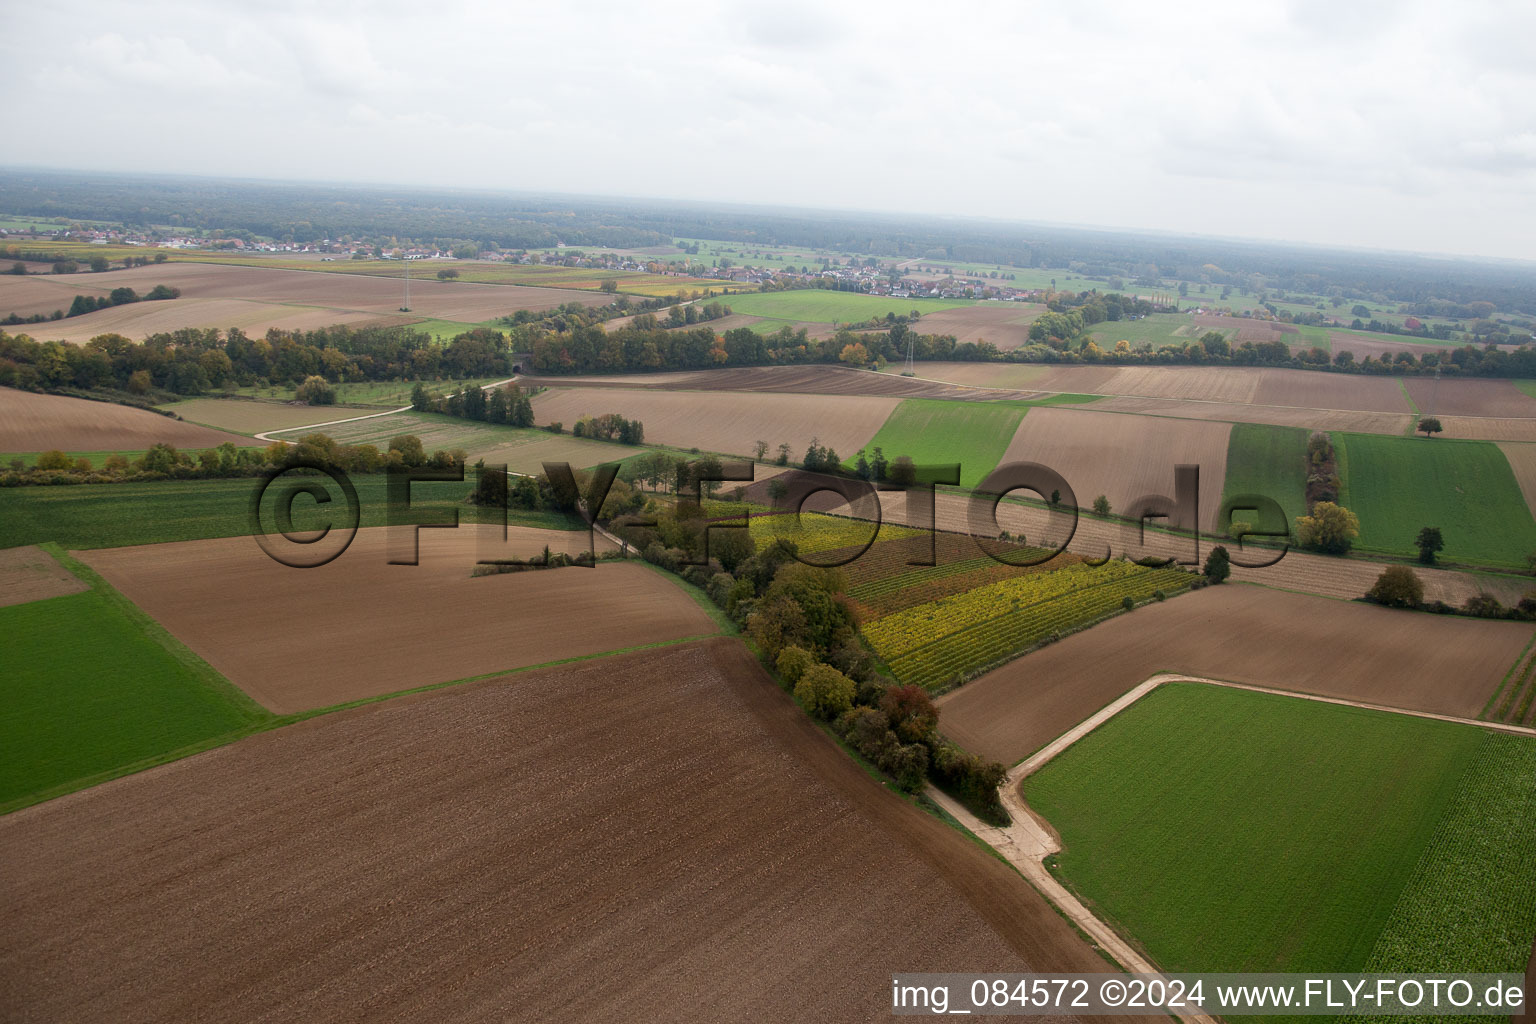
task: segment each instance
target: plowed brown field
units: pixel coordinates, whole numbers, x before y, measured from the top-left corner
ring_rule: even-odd
[[[1155,493],[1174,497],[1174,468],[1180,463],[1200,466],[1199,516],[1202,527],[1214,522],[1219,506],[1225,471],[1230,423],[1123,415],[1060,407],[1030,409],[1020,425],[1001,462],[1038,462],[1060,473],[1074,490],[1079,508],[1088,508],[1098,494],[1106,495],[1115,509],[1125,509],[1134,499]]]
[[[1536,442],[1536,419],[1443,415],[1437,417],[1443,426],[1443,437],[1499,441]]]
[[[1000,350],[1009,351],[1029,343],[1029,325],[1044,312],[1044,305],[1034,303],[990,302],[924,314],[917,327],[918,332],[927,335],[953,335],[958,342],[989,342]]]
[[[1441,415],[1536,419],[1536,400],[1522,392],[1507,380],[1479,379],[1475,380],[1416,378],[1403,381],[1409,393],[1423,415]]]
[[[742,391],[785,393],[954,398],[985,400],[1035,397],[1038,393],[1029,391],[1003,392],[950,385],[892,374],[876,373],[842,367],[841,366],[767,366],[618,376],[562,377],[525,377],[527,383],[555,387],[615,386],[675,390]]]
[[[441,282],[429,278],[430,265],[412,265],[410,314],[400,314],[404,293],[404,264],[392,269],[390,277],[189,263],[167,264],[64,277],[60,284],[68,294],[64,308],[74,295],[70,278],[80,293],[130,286],[142,295],[160,283],[181,289],[181,299],[137,303],[47,324],[29,325],[25,332],[41,340],[83,341],[110,330],[136,337],[184,326],[241,327],[251,333],[275,326],[297,329],[336,323],[375,320],[404,323],[427,317],[466,322],[486,321],[520,309],[545,310],[572,301],[594,306],[609,303],[612,297],[600,292],[542,287]],[[0,276],[0,310],[10,311],[9,290],[35,301],[44,285],[39,278]],[[44,298],[45,313],[58,306],[56,301]]]
[[[1476,717],[1532,636],[1531,624],[1436,616],[1229,584],[1138,609],[1018,659],[941,698],[943,732],[966,749],[1013,764],[1157,672],[1171,671],[1454,716]],[[1197,743],[1200,723],[1190,722],[1192,743]]]
[[[199,426],[147,411],[112,403],[0,388],[0,452],[38,452],[56,448],[65,451],[132,451],[146,449],[159,442],[190,449],[212,448],[228,441],[240,446],[261,445],[251,438]]]
[[[1529,508],[1536,514],[1536,444],[1524,444],[1507,442],[1500,444]]]
[[[326,716],[18,812],[0,820],[0,860],[7,883],[6,929],[0,930],[0,1014],[13,1020],[218,1022],[262,1016],[289,1020],[702,1021],[876,1020],[888,1018],[892,970],[1095,971],[1106,966],[1015,872],[964,837],[883,790],[825,738],[770,681],[737,641],[719,640],[536,672]]]
[[[1255,423],[1302,427],[1313,430],[1340,430],[1371,433],[1401,434],[1406,431],[1411,417],[1408,413],[1396,414],[1264,405],[1251,405],[1211,402],[1192,402],[1164,399],[1121,397],[1100,400],[1092,404],[1091,409],[1098,412],[1118,412],[1189,419],[1213,420],[1237,423]]]
[[[718,627],[667,577],[640,564],[615,564],[470,578],[481,541],[490,542],[492,531],[465,525],[456,530],[422,530],[420,566],[389,565],[388,528],[362,529],[345,555],[320,568],[292,569],[270,560],[249,537],[87,551],[79,556],[233,682],[274,712],[294,712],[426,685],[638,645],[714,633]],[[575,553],[586,545],[586,533],[513,528],[503,557],[533,557],[545,547]]]
[[[533,409],[540,426],[557,420],[569,427],[582,416],[615,412],[643,422],[646,442],[739,455],[750,455],[759,439],[775,451],[780,443],[788,443],[796,460],[802,457],[813,437],[847,457],[865,445],[885,421],[898,402],[895,398],[857,395],[829,396],[794,394],[721,393],[640,389],[561,387],[534,396]]]

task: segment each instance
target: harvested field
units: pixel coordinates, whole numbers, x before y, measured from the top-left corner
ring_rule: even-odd
[[[554,388],[531,399],[540,426],[555,421],[570,425],[582,416],[616,412],[644,423],[646,442],[738,455],[750,455],[759,439],[775,451],[780,443],[789,443],[795,459],[802,457],[813,437],[842,455],[852,454],[868,442],[898,404],[897,398],[866,396],[821,396],[803,395],[570,388]]]
[[[1200,466],[1199,524],[1205,526],[1215,522],[1224,480],[1230,424],[1152,417],[1137,417],[1062,407],[1046,407],[1029,410],[1001,462],[1029,461],[1046,465],[1062,475],[1074,490],[1079,508],[1088,508],[1098,494],[1106,495],[1114,509],[1124,509],[1138,497],[1154,494],[1174,495],[1174,466],[1184,463]]]
[[[986,302],[972,306],[927,313],[921,318],[917,330],[926,335],[953,335],[959,343],[988,341],[1000,350],[1009,351],[1029,343],[1029,326],[1044,310],[1044,306],[1036,303]]]
[[[1531,624],[1435,616],[1229,584],[1140,608],[1005,665],[941,699],[944,733],[967,750],[1013,764],[1159,671],[1171,671],[1467,718],[1476,717],[1533,634]]]
[[[1506,442],[1499,445],[1507,460],[1529,508],[1536,516],[1536,444],[1523,444]]]
[[[1436,437],[1499,441],[1536,442],[1536,419],[1506,418],[1438,415],[1444,432]]]
[[[185,326],[242,327],[249,333],[272,326],[299,329],[336,323],[386,320],[392,323],[408,323],[425,317],[472,323],[493,319],[519,309],[544,310],[572,301],[600,306],[613,300],[608,294],[584,290],[446,282],[412,277],[410,314],[399,314],[404,288],[404,265],[391,266],[384,276],[177,262],[87,275],[92,286],[107,289],[128,285],[142,294],[161,283],[181,289],[180,299],[132,304],[29,329],[36,338],[81,341],[111,330],[137,337]],[[0,308],[4,308],[7,282],[0,281]],[[30,285],[32,277],[13,280]]]
[[[78,273],[71,275],[50,274],[51,264],[31,264],[31,274],[24,276],[5,274],[0,277],[0,317],[12,313],[25,317],[38,313],[51,314],[56,310],[68,311],[76,295],[106,296],[116,285],[102,285],[101,280],[106,274]],[[21,325],[5,328],[8,333],[30,333],[30,328],[43,325]]]
[[[617,461],[642,453],[645,448],[555,434],[542,430],[512,427],[437,414],[406,412],[357,420],[323,428],[322,432],[347,445],[370,444],[385,452],[392,438],[404,433],[419,437],[428,452],[459,447],[467,450],[469,466],[483,458],[490,465],[505,464],[512,473],[538,475],[544,461],[567,462],[576,468],[585,468],[604,462]],[[296,440],[303,435],[300,428],[282,434],[285,440]]]
[[[101,334],[116,333],[140,341],[153,334],[187,328],[240,329],[250,336],[262,336],[268,329],[306,330],[338,324],[360,325],[409,323],[412,318],[403,314],[390,317],[381,313],[267,303],[238,299],[181,299],[134,303],[45,324],[27,325],[24,332],[39,341],[60,341],[81,344]]]
[[[743,391],[787,393],[949,398],[979,400],[1023,399],[1042,396],[1032,391],[983,390],[836,366],[809,365],[752,367],[619,376],[566,377],[525,376],[524,383],[552,387],[616,386],[676,390]]]
[[[1395,357],[1397,353],[1406,351],[1418,356],[1430,351],[1450,352],[1460,345],[1425,343],[1415,340],[1391,341],[1352,332],[1335,330],[1329,332],[1330,348],[1333,353],[1350,352],[1358,363],[1368,357],[1378,360]]]
[[[0,608],[80,592],[89,589],[83,581],[68,571],[46,552],[35,546],[24,546],[0,550]]]
[[[1481,379],[1475,380],[1416,378],[1402,382],[1424,416],[1442,415],[1505,418],[1536,418],[1536,399],[1524,393],[1508,380]]]
[[[1277,406],[1292,406],[1320,409],[1397,414],[1408,414],[1410,410],[1397,379],[1279,368],[1258,369],[1259,385],[1252,400],[1253,404]]]
[[[873,1019],[889,1015],[890,971],[898,964],[932,970],[1103,971],[1105,962],[1006,864],[875,784],[804,717],[735,641],[719,640],[536,672],[309,720],[0,819],[0,855],[8,885],[7,927],[0,942],[6,1016],[55,1021],[141,1020],[220,1021],[249,1017],[254,999],[271,1015],[316,1022],[388,1018],[448,1020],[712,1020]]]
[[[1199,402],[1129,397],[1102,399],[1093,405],[1094,411],[1113,412],[1191,419],[1304,427],[1311,430],[1343,430],[1366,433],[1402,434],[1407,430],[1411,417],[1408,413],[1397,414],[1261,405],[1209,402]]]
[[[295,403],[227,398],[198,398],[184,400],[162,407],[187,421],[223,430],[246,434],[301,427],[379,411],[371,408],[352,408],[340,406],[311,406]]]
[[[1294,335],[1299,333],[1296,326],[1275,321],[1257,320],[1253,318],[1230,316],[1215,314],[1199,314],[1191,317],[1195,326],[1204,329],[1233,330],[1262,330],[1273,333]]]
[[[180,448],[203,449],[230,442],[242,447],[261,444],[250,438],[191,424],[145,410],[112,403],[0,388],[0,452],[38,452],[57,448],[66,451],[142,451],[159,442]]]
[[[634,563],[469,578],[477,557],[534,557],[544,546],[575,554],[587,545],[586,533],[511,528],[506,546],[492,529],[466,526],[454,531],[422,530],[420,566],[389,565],[388,528],[363,529],[344,555],[322,567],[299,571],[274,562],[246,537],[92,551],[79,556],[234,683],[271,710],[284,714],[411,688],[638,645],[714,633],[717,625],[681,590],[656,571]]]

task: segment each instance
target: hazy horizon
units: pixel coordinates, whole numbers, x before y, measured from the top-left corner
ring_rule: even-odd
[[[1058,9],[972,6],[948,15],[923,6],[583,9],[473,7],[447,16],[402,3],[354,4],[322,11],[281,3],[255,17],[232,8],[164,2],[130,8],[81,0],[0,13],[0,53],[32,96],[0,113],[14,159],[34,168],[429,189],[463,189],[909,215],[1452,256],[1529,260],[1536,223],[1536,71],[1522,53],[1536,10],[1484,3],[1446,11],[1430,5],[1204,4],[1170,13],[1098,3]]]

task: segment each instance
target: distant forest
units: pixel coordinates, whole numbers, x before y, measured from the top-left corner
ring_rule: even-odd
[[[1249,286],[1320,295],[1340,288],[1344,294],[1379,295],[1397,303],[1490,302],[1501,312],[1536,315],[1536,266],[1280,244],[1078,229],[968,219],[857,214],[706,204],[397,187],[351,186],[0,169],[0,210],[16,214],[111,222],[133,228],[163,225],[300,242],[343,238],[447,243],[471,241],[507,250],[565,245],[634,248],[671,245],[676,238],[702,238],[751,245],[801,246],[890,257],[942,259],[1020,268],[1072,269],[1089,276],[1122,276],[1134,281],[1172,279]]]

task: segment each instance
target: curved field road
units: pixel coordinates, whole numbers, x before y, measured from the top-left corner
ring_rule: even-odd
[[[929,785],[926,794],[1016,867],[1035,887],[1088,936],[1129,971],[1150,973],[1160,970],[1103,921],[1094,915],[1044,867],[1044,860],[1062,849],[1056,830],[1032,811],[1021,794],[1024,780],[1095,729],[1163,684],[1192,682],[1425,718],[1536,737],[1536,729],[1296,692],[1175,673],[1162,673],[1152,676],[1053,741],[1010,770],[999,795],[1013,822],[1006,829],[987,825],[952,798]],[[1192,1024],[1216,1024],[1215,1018],[1204,1015],[1180,1015]]]

